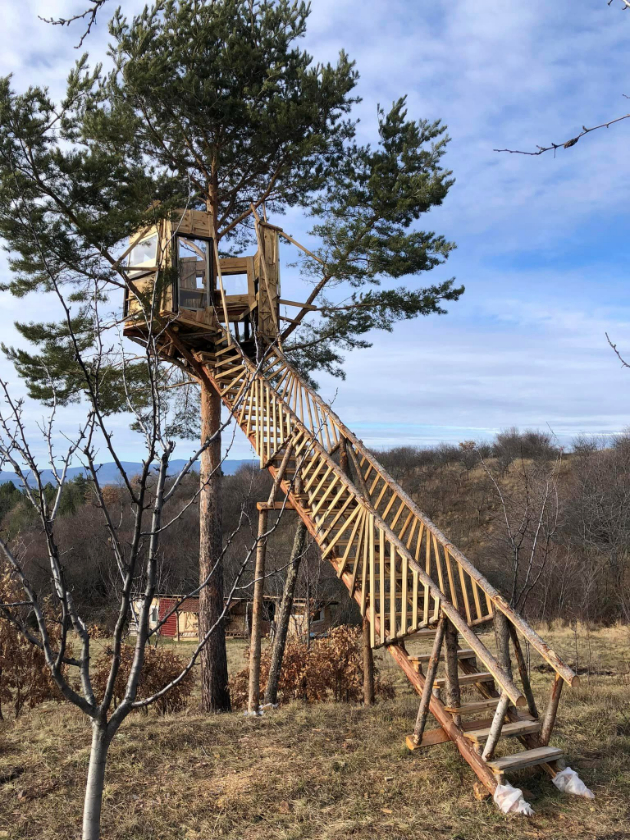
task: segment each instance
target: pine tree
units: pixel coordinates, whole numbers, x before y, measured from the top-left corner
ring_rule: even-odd
[[[43,87],[15,94],[8,78],[0,81],[0,234],[9,250],[12,279],[4,286],[17,296],[71,284],[85,348],[99,339],[81,306],[94,279],[103,298],[126,283],[117,256],[129,234],[182,206],[210,209],[214,215],[218,240],[234,254],[251,241],[252,204],[277,215],[299,205],[311,212],[323,247],[303,267],[316,281],[311,297],[322,307],[317,320],[285,330],[285,349],[307,377],[322,368],[340,376],[344,350],[368,346],[366,335],[373,329],[391,330],[397,321],[443,311],[441,301],[456,300],[463,290],[449,281],[422,289],[416,278],[445,260],[454,246],[441,236],[415,229],[418,218],[444,199],[452,183],[451,173],[440,165],[448,138],[441,123],[408,120],[404,97],[378,113],[379,141],[376,148],[357,144],[352,114],[358,71],[343,51],[336,64],[317,64],[298,44],[306,29],[311,5],[297,0],[159,0],[128,21],[119,9],[110,24],[112,69],[90,68],[85,54],[70,73],[65,100],[56,104]],[[58,401],[77,399],[76,353],[62,327],[55,324],[19,324],[17,329],[34,345],[35,353],[6,349],[36,399],[51,400],[53,384]],[[212,564],[220,551],[220,480],[205,485],[202,505],[215,520],[202,527],[201,566]],[[225,645],[221,641],[203,668],[213,671],[203,685],[215,684],[216,696],[203,696],[206,709],[227,708]],[[109,394],[103,395],[104,411],[125,410],[119,367],[111,366]],[[216,431],[219,414],[216,394],[201,393],[205,434]],[[350,299],[340,307],[326,293],[341,284],[350,289]],[[202,476],[215,469],[220,445],[206,450]],[[215,590],[212,607],[202,621],[212,622],[223,594]],[[404,284],[393,289],[380,284],[404,278]],[[134,399],[143,399],[140,373]],[[125,365],[127,377],[134,377],[133,366]]]

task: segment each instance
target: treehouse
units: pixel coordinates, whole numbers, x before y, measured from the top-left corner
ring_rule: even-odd
[[[419,753],[450,740],[479,778],[478,795],[499,793],[507,774],[539,765],[553,780],[564,778],[563,748],[550,745],[563,685],[576,686],[580,679],[424,513],[285,357],[281,344],[311,311],[322,311],[313,303],[329,272],[322,260],[280,229],[262,221],[252,207],[258,248],[253,256],[219,258],[211,214],[184,210],[133,237],[124,256],[129,286],[125,303],[125,334],[142,342],[152,333],[157,339],[154,349],[163,357],[185,362],[191,374],[213,387],[275,481],[268,502],[258,502],[259,522],[254,603],[251,612],[252,650],[259,644],[263,623],[267,510],[295,510],[320,548],[322,561],[329,563],[360,609],[372,648],[385,648],[421,698],[414,730],[406,739],[408,749]],[[304,304],[280,300],[278,236],[290,242],[323,266],[324,275]],[[544,713],[534,694],[529,665],[530,653],[551,676]],[[186,599],[186,619],[171,622],[180,636],[195,632],[192,599]],[[295,318],[282,318],[279,304],[300,308]],[[430,650],[408,650],[407,641],[430,642]],[[503,738],[526,748],[508,754]],[[373,406],[376,382],[370,382],[367,407]],[[416,387],[415,371],[409,370],[409,386]],[[246,606],[239,621],[250,621]],[[278,322],[290,322],[281,334]],[[430,714],[436,726],[427,729]]]
[[[132,236],[123,258],[129,282],[125,292],[124,311],[124,334],[133,339],[144,341],[149,331],[160,334],[167,325],[179,333],[188,348],[199,351],[208,350],[214,338],[222,335],[222,327],[232,333],[247,352],[254,349],[254,334],[261,340],[272,340],[277,336],[279,319],[279,228],[260,220],[256,222],[258,249],[253,256],[219,257],[212,215],[205,211],[181,210]],[[169,356],[178,354],[171,344]]]

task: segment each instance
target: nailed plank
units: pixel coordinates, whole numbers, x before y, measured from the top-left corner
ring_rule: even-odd
[[[539,721],[524,720],[506,723],[502,726],[501,733],[501,737],[516,737],[540,731],[541,725]],[[489,727],[482,727],[466,732],[466,737],[477,743],[485,742],[491,732]]]
[[[504,773],[557,760],[563,757],[563,750],[553,747],[541,747],[502,757],[488,762],[489,767],[496,773]]]

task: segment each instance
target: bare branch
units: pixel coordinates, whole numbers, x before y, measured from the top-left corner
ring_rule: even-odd
[[[608,342],[610,346],[617,356],[621,363],[624,368],[630,368],[630,363],[626,362],[618,349],[616,344],[614,344],[607,333],[605,333]]]
[[[548,146],[537,146],[537,151],[528,151],[508,149],[494,149],[495,152],[506,152],[512,154],[518,154],[530,156],[538,156],[548,151],[554,150],[554,157],[555,153],[558,149],[567,149],[573,147],[585,135],[602,128],[607,128],[614,124],[624,120],[630,118],[630,113],[614,119],[608,122],[588,128],[584,126],[579,134],[572,138],[564,142],[558,143],[552,143]]]
[[[92,28],[96,23],[96,18],[99,11],[107,0],[94,0],[89,8],[83,12],[75,15],[67,19],[61,18],[56,19],[39,17],[39,19],[52,25],[65,26],[69,26],[76,21],[88,19],[87,27],[75,49],[79,49],[83,44],[90,33]]]

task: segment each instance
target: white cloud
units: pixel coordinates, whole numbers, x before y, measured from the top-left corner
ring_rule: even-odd
[[[376,107],[408,92],[410,115],[444,120],[453,139],[446,160],[458,181],[442,207],[433,211],[424,224],[454,239],[460,247],[447,266],[435,272],[435,281],[456,274],[468,290],[447,316],[404,325],[394,335],[376,336],[374,348],[350,357],[346,383],[332,383],[322,377],[324,395],[340,388],[334,408],[371,443],[458,439],[510,425],[543,426],[548,422],[562,433],[622,429],[630,412],[628,373],[621,370],[605,341],[605,331],[630,348],[630,304],[625,288],[627,198],[630,188],[630,158],[627,154],[629,121],[582,139],[573,149],[536,158],[496,154],[495,147],[532,149],[539,143],[564,141],[582,129],[630,110],[624,98],[630,18],[601,2],[577,5],[573,0],[531,0],[527,4],[493,0],[459,3],[448,0],[315,0],[306,45],[317,60],[334,60],[342,47],[356,60],[361,76],[360,136],[374,140]],[[0,38],[0,73],[14,72],[15,86],[46,83],[58,95],[75,57],[80,24],[69,30],[45,26],[36,16],[66,15],[84,8],[84,0],[29,0],[18,5],[5,0]],[[48,316],[37,299],[17,302],[2,296],[3,340],[13,340],[8,322]],[[104,57],[107,41],[106,14],[87,44],[95,59]],[[289,269],[283,277],[285,294],[299,300],[303,290]],[[303,238],[307,222],[290,212],[283,225]],[[121,421],[118,432],[130,458],[135,444]],[[127,15],[143,6],[142,1],[122,2]],[[585,265],[575,265],[578,250]],[[237,457],[248,455],[244,443]]]

